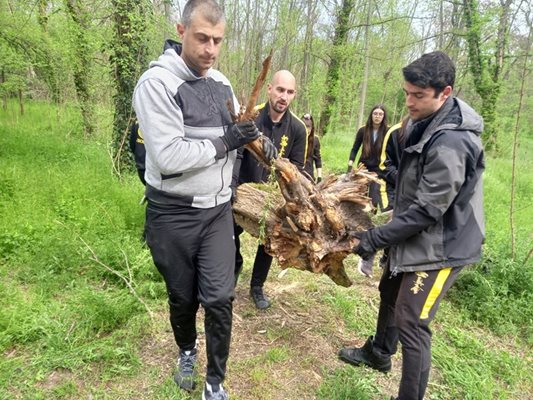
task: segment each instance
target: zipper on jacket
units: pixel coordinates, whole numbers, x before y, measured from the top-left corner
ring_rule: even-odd
[[[208,81],[209,77],[204,78],[204,83],[207,87],[210,94],[211,100],[213,105],[218,109],[220,116],[220,120],[223,125],[222,126],[225,133],[227,128],[224,124],[223,117],[223,111],[219,108],[215,98],[213,94],[212,89]],[[224,162],[221,168],[220,173],[221,183],[221,187],[215,196],[215,206],[219,205],[218,204],[218,197],[224,188],[224,170],[226,166],[229,159],[229,155],[227,151]]]

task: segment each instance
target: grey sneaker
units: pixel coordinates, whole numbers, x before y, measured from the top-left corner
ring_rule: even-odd
[[[196,385],[195,381],[196,375],[195,365],[197,358],[197,349],[195,348],[188,351],[180,351],[178,358],[177,371],[174,377],[174,380],[179,387],[184,390],[189,391],[193,391]]]
[[[228,394],[223,387],[222,384],[216,385],[214,384],[212,385],[206,382],[202,394],[202,400],[229,400],[229,396]]]
[[[358,265],[358,272],[370,278],[372,278],[373,264],[373,259],[369,260],[366,260],[360,259]]]
[[[250,295],[252,298],[257,308],[262,310],[266,309],[270,307],[271,303],[268,297],[264,295],[263,288],[259,286],[252,286],[250,290]]]

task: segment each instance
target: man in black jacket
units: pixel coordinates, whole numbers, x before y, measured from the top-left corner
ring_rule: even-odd
[[[306,125],[288,109],[296,94],[296,80],[292,73],[286,70],[280,70],[274,74],[271,82],[267,87],[268,102],[258,106],[259,114],[255,121],[256,125],[261,132],[273,142],[280,156],[288,159],[302,171],[305,163],[307,136]],[[264,295],[263,288],[273,259],[265,250],[264,245],[259,245],[257,251],[252,273],[250,294],[257,308],[266,310],[270,305],[270,300]],[[253,182],[258,183],[267,181],[270,171],[259,164],[249,151],[243,150],[241,164],[239,172],[238,184]],[[235,224],[236,261],[235,270],[237,278],[242,268],[243,260],[240,250],[240,243],[239,236],[243,229]]]
[[[340,359],[354,365],[364,364],[383,372],[391,370],[391,356],[396,352],[398,340],[402,345],[402,375],[397,400],[422,400],[428,383],[431,361],[431,331],[429,325],[436,313],[441,300],[464,266],[479,261],[484,234],[482,175],[484,168],[484,156],[480,136],[483,126],[481,117],[465,103],[452,96],[455,74],[455,67],[449,57],[440,51],[424,55],[403,69],[405,96],[410,119],[406,127],[408,137],[400,160],[392,220],[387,224],[358,234],[360,241],[353,251],[363,258],[368,258],[381,248],[390,247],[390,256],[379,286],[381,300],[375,337],[369,337],[364,346],[357,348],[344,348],[339,353]]]

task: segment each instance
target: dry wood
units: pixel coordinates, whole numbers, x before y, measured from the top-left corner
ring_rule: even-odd
[[[368,213],[371,205],[366,195],[369,180],[376,179],[362,170],[357,170],[341,178],[331,175],[319,184],[315,186],[299,172],[297,168],[286,159],[281,158],[274,161],[273,166],[280,189],[266,191],[264,185],[260,187],[250,184],[244,184],[238,187],[234,209],[235,221],[253,236],[261,238],[267,252],[277,258],[281,268],[292,267],[317,273],[325,273],[336,283],[343,286],[350,286],[351,282],[344,269],[343,261],[359,241],[350,233],[367,229],[372,226]]]
[[[366,195],[369,181],[377,178],[361,169],[355,170],[341,178],[331,175],[316,186],[306,177],[288,159],[278,158],[269,163],[263,153],[263,138],[261,137],[245,146],[264,167],[272,170],[278,185],[272,191],[265,191],[246,183],[238,187],[234,209],[234,214],[237,223],[253,236],[262,238],[267,252],[278,259],[281,268],[292,267],[317,273],[325,273],[336,283],[343,286],[350,286],[351,282],[344,269],[343,261],[359,241],[350,232],[363,230],[373,226],[367,213],[370,209],[370,202]],[[255,120],[257,113],[254,109],[260,91],[270,66],[271,53],[263,63],[263,67],[245,109],[233,117],[235,121]]]

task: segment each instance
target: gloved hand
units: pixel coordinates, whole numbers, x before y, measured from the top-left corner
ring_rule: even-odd
[[[278,152],[275,146],[269,138],[263,135],[262,138],[262,145],[263,153],[266,159],[269,163],[274,159],[278,158]]]
[[[352,252],[360,256],[363,260],[367,260],[375,254],[377,250],[373,245],[370,238],[371,234],[371,230],[367,231],[353,233],[353,236],[359,239],[359,244],[352,249]]]
[[[353,165],[349,165],[347,168],[347,173],[346,171],[347,174],[351,172],[353,167],[351,166]]]
[[[322,181],[322,177],[317,177],[316,182],[316,183],[320,183]]]
[[[233,124],[224,134],[221,138],[225,145],[227,151],[234,150],[256,139],[261,135],[254,122],[255,121],[244,121]]]

